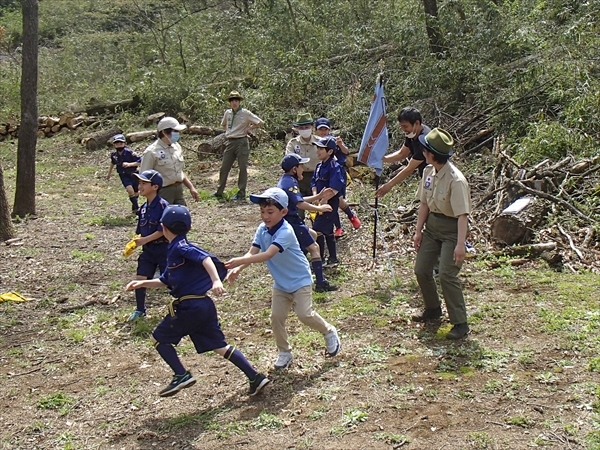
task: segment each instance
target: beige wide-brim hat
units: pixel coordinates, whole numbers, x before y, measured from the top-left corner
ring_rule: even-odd
[[[241,101],[243,98],[239,92],[237,91],[231,91],[228,96],[227,100],[230,101],[236,99]]]

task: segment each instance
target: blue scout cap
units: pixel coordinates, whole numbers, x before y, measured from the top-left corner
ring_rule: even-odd
[[[161,223],[168,228],[171,228],[173,224],[177,222],[181,222],[185,225],[187,230],[191,229],[191,216],[188,208],[182,205],[170,205],[165,208],[161,219]]]
[[[275,201],[285,208],[289,207],[288,206],[288,197],[286,193],[282,189],[275,187],[268,189],[261,194],[260,195],[256,194],[250,195],[250,199],[254,204],[259,204],[261,199],[270,199]]]
[[[284,171],[287,172],[293,168],[299,166],[300,164],[304,164],[310,161],[310,158],[303,158],[298,155],[299,154],[291,153],[286,155],[285,155],[281,162],[281,166]]]
[[[419,140],[422,145],[430,151],[441,156],[451,156],[454,152],[452,147],[454,143],[452,136],[446,131],[440,128],[434,128],[425,136],[419,134]]]
[[[314,145],[318,147],[322,147],[327,149],[330,150],[335,150],[337,147],[336,139],[335,138],[331,136],[326,136],[328,137],[321,138],[318,142],[313,144]]]
[[[324,128],[331,129],[330,121],[325,117],[319,117],[315,122],[315,128],[317,129]]]
[[[112,138],[112,142],[114,143],[117,142],[121,142],[126,143],[126,139],[124,135],[122,134],[117,134]]]
[[[159,189],[163,187],[163,179],[161,174],[155,170],[151,169],[138,173],[132,174],[142,181],[149,182],[154,185],[158,185]]]

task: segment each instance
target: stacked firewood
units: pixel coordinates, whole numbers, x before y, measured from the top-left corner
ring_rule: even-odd
[[[99,125],[99,118],[96,116],[89,116],[85,114],[76,115],[72,113],[66,113],[57,117],[53,116],[42,116],[38,118],[38,138],[51,137],[61,132],[68,131],[73,131],[82,126],[95,126]],[[0,124],[0,138],[18,137],[19,123],[15,120],[9,120]]]

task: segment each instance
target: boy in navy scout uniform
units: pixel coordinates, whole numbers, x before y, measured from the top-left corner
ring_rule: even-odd
[[[166,268],[168,240],[163,236],[162,228],[160,221],[164,211],[169,204],[158,195],[163,183],[163,179],[160,173],[151,169],[134,175],[139,181],[139,193],[147,199],[140,209],[136,233],[141,236],[135,240],[137,246],[143,246],[142,251],[138,259],[137,275],[135,279],[142,280],[153,278],[156,269],[159,268],[161,274]],[[146,315],[146,288],[140,288],[135,291],[136,303],[136,310],[129,315],[128,322]]]
[[[320,192],[327,188],[332,188],[324,192],[321,201],[325,200],[332,208],[331,212],[318,215],[313,224],[313,228],[319,235],[317,239],[321,253],[321,258],[324,259],[324,248],[326,242],[329,253],[327,265],[332,266],[338,263],[336,244],[334,233],[335,216],[338,210],[340,201],[340,193],[344,192],[345,185],[341,167],[335,159],[334,152],[337,145],[336,141],[334,137],[329,136],[322,139],[315,144],[317,149],[317,156],[320,162],[315,169],[311,183],[313,194]]]
[[[310,203],[319,200],[322,195],[313,196],[304,198],[300,192],[298,182],[299,180],[303,179],[303,164],[309,161],[309,158],[302,158],[298,155],[294,153],[283,156],[281,166],[285,173],[278,182],[277,187],[285,191],[288,197],[288,212],[285,218],[291,225],[298,240],[300,247],[303,251],[309,251],[311,256],[311,265],[316,278],[315,292],[320,292],[333,291],[338,290],[336,286],[332,285],[324,278],[323,271],[323,266],[319,247],[316,242],[317,234],[314,230],[310,229],[305,225],[298,212],[299,209],[308,211],[325,212],[331,212],[331,206],[327,204],[323,205],[314,205]]]
[[[293,308],[302,323],[319,332],[324,336],[327,356],[336,356],[342,347],[335,327],[324,320],[312,307],[312,278],[308,262],[301,250],[292,227],[285,219],[289,200],[286,192],[279,188],[270,188],[260,195],[251,195],[249,200],[260,205],[261,217],[263,221],[258,227],[249,251],[243,256],[229,260],[225,265],[230,271],[226,280],[232,283],[243,269],[253,263],[266,262],[274,282],[272,292],[271,315],[271,324],[279,354],[274,366],[276,370],[289,368],[293,360],[292,350],[285,325],[289,312]]]
[[[207,293],[211,288],[214,294],[221,295],[224,291],[221,280],[225,278],[227,272],[222,262],[212,255],[187,241],[186,236],[191,227],[191,217],[188,209],[181,205],[170,205],[165,210],[161,220],[164,235],[168,239],[167,268],[158,279],[130,281],[125,290],[168,287],[174,299],[169,306],[169,312],[153,332],[156,350],[174,372],[172,382],[160,392],[160,396],[165,397],[174,395],[182,389],[192,386],[196,380],[183,366],[174,347],[186,336],[190,337],[198,353],[203,353],[211,350],[230,361],[246,375],[250,383],[249,395],[255,396],[270,380],[256,371],[241,352],[233,346],[227,344],[219,323],[216,307]]]
[[[111,162],[109,166],[109,170],[107,176],[107,180],[111,179],[113,167],[115,167],[123,185],[128,193],[130,202],[132,203],[132,212],[137,213],[139,208],[138,203],[138,180],[133,175],[137,172],[137,168],[140,164],[141,158],[135,155],[131,148],[126,146],[126,137],[122,134],[117,134],[111,140],[116,151],[111,154]]]
[[[352,225],[355,230],[360,228],[361,223],[355,212],[349,206],[345,199],[346,195],[346,189],[348,181],[347,169],[346,164],[349,151],[347,147],[340,136],[335,137],[337,146],[334,152],[334,155],[338,163],[342,169],[342,174],[344,178],[344,189],[342,193],[340,193],[340,208],[347,216]],[[329,120],[325,117],[320,117],[315,122],[316,134],[321,138],[323,138],[331,135],[331,125]],[[335,217],[335,226],[334,237],[340,237],[344,235],[344,231],[341,224],[339,213]]]
[[[432,271],[439,259],[439,279],[450,321],[454,327],[446,334],[446,339],[460,339],[469,333],[465,301],[458,275],[466,252],[465,242],[468,226],[468,217],[471,211],[470,189],[467,181],[463,175],[449,160],[452,153],[453,138],[444,130],[435,127],[430,133],[419,138],[424,147],[424,154],[428,165],[425,170],[417,194],[420,201],[414,243],[417,254],[414,270],[423,296],[425,308],[419,315],[415,315],[412,319],[417,322],[425,322],[438,320],[442,314],[439,297]]]

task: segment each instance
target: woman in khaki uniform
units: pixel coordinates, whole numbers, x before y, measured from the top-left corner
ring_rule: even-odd
[[[413,321],[420,322],[434,321],[440,318],[442,314],[440,301],[433,275],[434,266],[439,258],[439,279],[450,321],[454,327],[446,334],[446,339],[461,339],[469,333],[465,301],[458,275],[466,254],[465,242],[468,225],[468,216],[471,211],[470,188],[464,176],[449,160],[452,154],[453,138],[444,130],[436,128],[426,135],[418,136],[424,148],[423,153],[428,164],[424,171],[422,180],[417,193],[420,203],[414,240],[417,256],[414,270],[423,296],[425,308],[420,314],[413,317]]]

